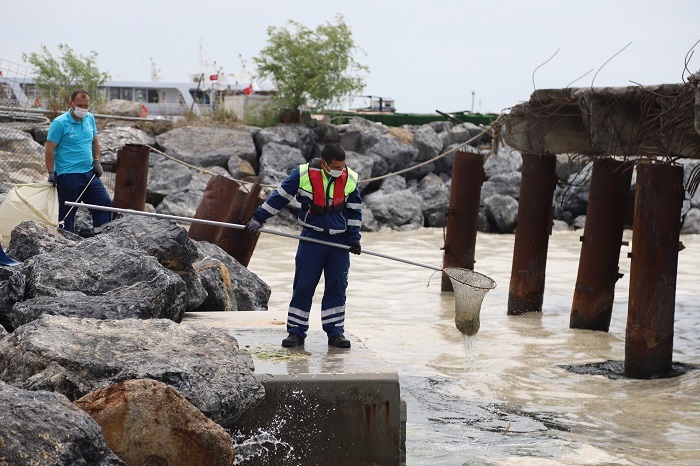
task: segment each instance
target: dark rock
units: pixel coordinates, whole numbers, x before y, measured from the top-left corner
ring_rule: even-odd
[[[194,263],[194,267],[203,286],[208,295],[205,299],[194,311],[237,311],[238,309],[233,285],[227,268],[223,263],[218,260],[209,258]]]
[[[484,171],[486,179],[490,179],[496,175],[505,174],[516,172],[520,172],[522,168],[522,155],[517,151],[505,145],[501,145],[497,153],[489,155],[484,164]]]
[[[498,232],[503,233],[512,233],[516,226],[517,222],[518,202],[510,196],[498,195],[493,195],[485,200],[485,211],[489,222],[495,226]]]
[[[108,448],[104,440],[100,426],[87,414],[75,406],[64,395],[43,391],[28,391],[0,382],[0,457],[0,464],[5,465],[66,466],[81,465],[93,465],[97,466],[124,465],[125,463]]]
[[[298,149],[305,160],[309,160],[313,154],[317,137],[314,131],[310,128],[304,125],[296,124],[284,124],[262,129],[255,135],[255,144],[258,151],[262,156],[265,152],[265,148],[268,144],[273,143],[282,145]]]
[[[316,139],[319,143],[324,144],[336,142],[340,142],[340,133],[336,125],[326,124],[317,124],[313,129],[316,135]]]
[[[423,226],[424,222],[421,197],[410,190],[405,190],[386,193],[382,191],[378,191],[365,196],[364,202],[372,211],[374,218],[395,230],[403,231],[417,229]]]
[[[392,175],[380,181],[380,190],[384,193],[388,193],[398,191],[402,191],[407,189],[407,183],[405,178],[400,175]]]
[[[6,329],[13,329],[10,319],[10,315],[14,304],[24,299],[26,282],[26,278],[19,267],[8,267],[0,266],[0,325]]]
[[[446,226],[446,214],[449,207],[449,191],[441,180],[437,175],[430,173],[421,180],[415,191],[422,198],[422,207],[425,220],[424,225],[430,227],[441,227]]]
[[[242,412],[254,405],[264,396],[264,388],[255,376],[251,357],[245,352],[239,350],[237,341],[224,329],[218,329],[196,324],[178,324],[166,319],[137,320],[131,319],[113,321],[53,316],[45,316],[21,327],[0,341],[0,379],[24,389],[56,391],[74,401],[91,392],[125,380],[150,378],[162,382],[175,388],[210,419],[226,428],[231,428]]]
[[[306,161],[300,149],[274,142],[270,142],[264,146],[260,160],[260,168],[259,175],[261,184],[275,185],[279,185],[288,177],[292,170]]]
[[[517,200],[519,198],[522,176],[520,172],[509,172],[495,175],[483,183],[480,196],[480,204],[485,206],[485,200],[494,195],[505,195]]]
[[[381,230],[381,224],[375,219],[371,209],[363,204],[362,211],[362,218],[361,231],[375,232]]]
[[[249,131],[225,128],[188,126],[173,129],[156,137],[157,143],[163,148],[165,153],[192,165],[203,167],[217,166],[226,167],[228,161],[231,156],[237,155],[254,164],[257,156],[252,136]]]
[[[24,263],[22,270],[26,277],[25,301],[16,303],[8,315],[13,329],[46,314],[91,317],[102,319],[147,318],[167,318],[178,322],[182,320],[187,300],[185,283],[179,276],[160,265],[157,260],[140,249],[133,238],[123,238],[122,243],[131,240],[132,244],[127,248],[120,246],[117,240],[101,235],[95,238],[83,241],[73,248],[35,256]]]
[[[177,225],[173,221],[157,219],[141,216],[126,216],[107,225],[102,234],[114,237],[130,237],[134,239],[140,248],[156,258],[161,265],[174,272],[185,282],[187,289],[187,310],[195,309],[203,302],[207,295],[192,265],[198,259],[198,252],[194,241],[190,239],[185,229]]]
[[[381,136],[377,142],[366,150],[366,153],[375,155],[386,162],[385,170],[380,162],[378,165],[376,159],[372,175],[373,177],[380,176],[400,170],[413,165],[418,154],[418,149],[410,144],[406,144],[391,136]]]
[[[237,261],[222,249],[215,245],[205,241],[194,241],[198,252],[198,262],[213,260],[220,262],[227,268],[229,277],[237,305],[237,310],[242,311],[262,311],[268,309],[268,303],[271,293],[271,288],[256,275]]]
[[[24,261],[36,255],[48,253],[62,250],[66,248],[72,247],[83,239],[79,236],[61,229],[38,222],[30,221],[25,221],[16,226],[13,230],[7,252],[18,261]]]

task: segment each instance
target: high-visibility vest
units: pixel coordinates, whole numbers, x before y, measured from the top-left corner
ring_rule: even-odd
[[[340,177],[331,179],[324,174],[320,164],[320,159],[317,158],[306,164],[300,165],[299,169],[300,173],[300,181],[299,188],[311,194],[312,201],[310,208],[313,214],[335,213],[343,211],[346,206],[347,197],[357,188],[357,174],[345,166]],[[330,183],[333,183],[333,192],[331,197],[329,191]]]

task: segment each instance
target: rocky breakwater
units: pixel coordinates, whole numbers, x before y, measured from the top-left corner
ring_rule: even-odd
[[[112,159],[119,148],[128,143],[151,145],[168,156],[152,152],[150,156],[147,195],[148,209],[166,214],[190,217],[194,215],[205,188],[212,174],[277,186],[295,166],[320,155],[321,148],[328,142],[341,142],[348,152],[348,163],[360,176],[363,199],[363,230],[372,232],[384,227],[399,230],[445,226],[454,154],[449,152],[469,141],[461,150],[483,153],[485,160],[478,229],[483,232],[512,233],[516,226],[521,177],[522,155],[503,143],[493,144],[491,133],[470,123],[457,124],[441,121],[418,126],[388,127],[357,117],[347,124],[335,125],[316,123],[311,126],[300,124],[282,124],[266,128],[245,126],[221,127],[183,126],[176,128],[166,122],[147,124],[110,123],[99,132],[107,161]],[[578,229],[585,224],[592,161],[572,154],[557,154],[557,187],[554,200],[554,229]],[[43,162],[41,132],[23,133],[17,129],[0,144],[0,149],[11,153],[28,144],[37,161],[37,167],[10,166],[0,178],[10,182],[0,186],[0,195],[26,173],[39,173]],[[687,195],[682,214],[684,233],[700,233],[700,194]],[[294,227],[298,204],[294,201],[271,221],[271,225]],[[80,211],[76,227],[82,236],[89,236],[90,230],[86,215]],[[684,167],[686,180],[700,160],[678,159]],[[205,172],[199,172],[177,162],[179,161],[202,168]],[[43,176],[35,175],[35,181],[43,180]]]
[[[502,142],[494,145],[490,131],[469,123],[433,122],[420,126],[388,127],[357,117],[347,124],[335,125],[316,123],[312,126],[300,124],[282,124],[266,128],[243,126],[232,128],[206,128],[187,126],[155,134],[121,133],[123,137],[114,139],[112,145],[141,141],[153,136],[155,147],[167,154],[171,159],[151,153],[147,200],[157,212],[182,216],[192,216],[201,200],[202,194],[211,175],[199,173],[172,160],[179,160],[216,174],[272,186],[279,185],[294,167],[320,155],[323,144],[340,141],[348,152],[348,163],[360,176],[363,201],[363,231],[374,231],[384,228],[408,230],[424,227],[444,227],[448,207],[454,149],[482,153],[485,160],[478,229],[483,232],[512,233],[516,226],[521,180],[522,155]],[[585,224],[592,161],[568,154],[557,154],[557,188],[554,200],[554,229],[578,229]],[[700,194],[687,199],[684,209],[684,232],[700,231]],[[269,223],[274,226],[295,228],[298,204],[294,200]],[[687,177],[697,161],[679,160],[685,167]],[[105,134],[117,130],[107,128]]]
[[[190,240],[184,229],[169,221],[127,216],[115,221],[98,237],[84,238],[35,222],[23,222],[13,230],[8,253],[23,262],[21,267],[0,267],[0,397],[8,400],[0,417],[0,464],[22,464],[28,457],[40,464],[143,464],[166,460],[170,464],[233,464],[233,440],[224,430],[264,396],[264,388],[255,375],[252,360],[225,331],[201,325],[179,326],[186,311],[199,309],[207,301],[213,309],[266,310],[270,288],[215,245]],[[205,449],[162,449],[184,437]],[[70,401],[85,409],[90,416],[70,405]]]

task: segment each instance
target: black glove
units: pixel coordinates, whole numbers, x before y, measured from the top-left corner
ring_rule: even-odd
[[[48,171],[48,177],[47,181],[51,183],[52,183],[53,186],[56,186],[55,172],[54,171],[50,171],[49,173]]]
[[[92,165],[95,175],[99,178],[101,177],[103,173],[103,169],[99,160],[95,159],[93,159]]]
[[[258,231],[262,226],[261,222],[260,222],[253,217],[248,222],[245,227],[245,230],[250,234],[254,234],[258,232]]]
[[[360,255],[361,253],[361,244],[358,242],[349,245],[349,252],[356,255]]]

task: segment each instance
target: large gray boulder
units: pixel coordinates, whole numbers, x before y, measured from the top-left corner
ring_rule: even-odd
[[[37,153],[32,149],[28,149],[30,153],[22,152],[13,152],[0,149],[0,160],[2,160],[2,170],[0,170],[0,182],[6,183],[12,185],[30,182],[36,182],[45,181],[47,176],[46,168],[43,154]]]
[[[204,167],[215,166],[226,167],[229,158],[234,155],[242,157],[252,163],[256,153],[253,139],[249,131],[225,128],[188,126],[177,128],[162,134],[156,137],[156,142],[163,148],[165,153],[192,165]]]
[[[101,428],[88,414],[75,406],[63,395],[46,391],[29,391],[0,382],[0,461],[2,465],[66,466],[81,465],[110,466],[124,466],[124,462],[108,448],[103,437]]]
[[[395,230],[404,231],[417,229],[423,226],[424,218],[422,207],[422,200],[420,196],[409,189],[389,192],[378,191],[365,196],[363,201],[371,210],[374,218],[382,224],[386,225]]]
[[[494,195],[505,195],[517,200],[520,194],[520,189],[522,178],[521,172],[510,172],[495,175],[483,183],[480,195],[480,205],[485,205],[485,200]]]
[[[493,195],[485,200],[485,212],[490,223],[495,226],[498,232],[503,233],[512,233],[517,225],[518,202],[510,196],[500,195]]]
[[[299,149],[305,160],[311,159],[314,152],[317,137],[315,132],[310,128],[304,125],[298,124],[282,124],[262,129],[255,135],[255,143],[259,153],[262,155],[267,144],[272,143],[283,145]]]
[[[501,145],[497,153],[489,155],[484,164],[484,173],[486,178],[489,179],[496,175],[516,172],[520,172],[522,168],[522,155],[517,151],[509,147]]]
[[[346,150],[346,165],[358,174],[358,177],[360,181],[360,190],[362,191],[367,184],[366,184],[365,180],[369,179],[372,175],[373,159],[355,152]]]
[[[444,142],[430,125],[422,125],[415,131],[413,141],[414,146],[418,149],[418,154],[416,160],[417,163],[424,162],[432,159],[441,153],[444,146]],[[436,161],[434,161],[407,172],[406,176],[411,179],[421,179],[426,175],[436,170]]]
[[[36,255],[44,254],[58,251],[75,246],[79,242],[83,240],[80,236],[61,229],[38,222],[32,221],[24,221],[19,224],[12,230],[11,237],[7,252],[18,261],[24,261]]]
[[[98,137],[104,158],[107,154],[111,158],[116,158],[117,151],[127,144],[137,144],[155,146],[155,138],[146,132],[132,126],[114,123],[110,123],[102,130],[98,132]]]
[[[415,160],[418,155],[418,149],[410,144],[406,144],[391,136],[381,136],[378,141],[367,150],[367,154],[375,156],[372,174],[372,177],[380,176],[397,171],[415,164]]]
[[[388,128],[380,124],[372,122],[363,118],[353,117],[348,125],[339,125],[339,134],[340,142],[346,150],[354,151],[360,153],[365,154],[368,148],[376,144],[382,135],[388,134],[389,130]]]
[[[415,189],[416,194],[418,194],[422,200],[422,206],[425,226],[432,227],[442,227],[446,226],[446,216],[449,206],[449,191],[446,187],[444,182],[437,175],[430,173],[422,179]]]
[[[108,224],[103,231],[103,234],[117,238],[130,237],[134,239],[140,249],[155,257],[162,266],[176,273],[184,282],[187,288],[187,310],[193,310],[203,302],[207,295],[193,266],[198,257],[197,248],[194,241],[190,239],[186,230],[172,221],[136,215],[123,217]]]
[[[44,151],[42,146],[34,141],[33,137],[29,133],[15,127],[16,125],[12,123],[0,123],[0,151],[12,153],[26,157],[28,155],[43,155]]]
[[[294,147],[273,142],[269,142],[263,147],[260,159],[260,165],[259,176],[261,184],[274,185],[280,185],[289,175],[294,168],[306,162],[301,150]]]
[[[169,160],[165,160],[157,163],[149,169],[149,174],[147,184],[147,192],[146,201],[156,206],[168,195],[179,193],[187,189],[192,181],[195,174],[191,169],[175,161]]]
[[[121,99],[111,99],[100,107],[100,112],[108,115],[112,115],[134,117],[138,117],[141,115],[142,107],[142,103]]]
[[[187,300],[185,283],[178,275],[160,265],[155,257],[147,255],[133,238],[123,238],[118,241],[101,234],[100,236],[82,241],[72,248],[35,256],[25,262],[21,268],[26,277],[25,301],[16,303],[9,312],[9,318],[12,328],[16,328],[45,314],[90,317],[99,319],[150,318],[167,318],[178,322],[182,320]]]
[[[237,310],[242,311],[264,311],[268,309],[268,304],[271,293],[271,288],[255,274],[241,264],[219,247],[206,241],[195,241],[198,252],[198,260],[197,265],[213,260],[224,265],[229,278],[237,306]]]
[[[91,392],[125,380],[150,378],[173,387],[210,419],[225,428],[231,428],[240,415],[263,398],[265,389],[255,375],[251,356],[239,349],[237,341],[224,329],[218,329],[196,324],[178,324],[166,319],[138,320],[102,320],[56,316],[45,316],[19,328],[0,341],[0,379],[23,389],[52,391],[63,394],[71,400],[76,400]]]
[[[237,311],[238,309],[234,288],[227,267],[218,260],[209,258],[195,262],[194,267],[203,286],[207,293],[206,299],[193,311]]]

